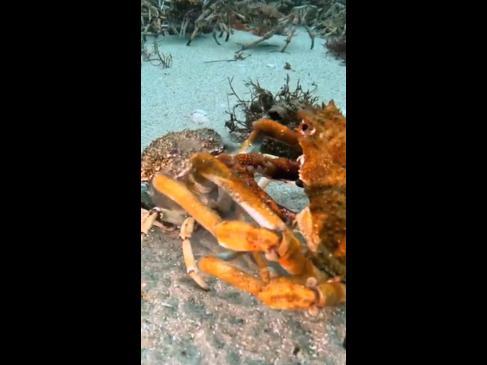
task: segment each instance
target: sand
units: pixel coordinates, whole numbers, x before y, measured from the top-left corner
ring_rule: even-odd
[[[186,128],[210,127],[214,129],[228,140],[229,136],[224,124],[227,119],[229,85],[227,80],[232,77],[234,89],[241,97],[249,94],[244,82],[250,79],[259,81],[262,87],[275,92],[285,83],[286,75],[289,74],[292,88],[299,79],[305,90],[314,88],[313,82],[317,85],[316,94],[324,103],[332,99],[345,114],[346,102],[346,70],[342,62],[327,54],[323,47],[324,39],[316,38],[314,49],[310,51],[310,39],[304,30],[299,29],[285,53],[277,52],[284,43],[284,36],[275,36],[263,43],[264,47],[245,51],[251,56],[242,61],[209,63],[203,61],[233,59],[234,53],[240,48],[239,43],[247,43],[257,38],[253,35],[245,32],[235,31],[228,42],[218,46],[211,36],[198,37],[188,48],[185,40],[175,36],[161,37],[157,40],[161,52],[172,54],[173,64],[168,70],[148,63],[142,63],[141,114],[142,125],[141,144],[143,149],[154,139],[170,131],[176,131]],[[206,125],[192,121],[191,114],[196,110],[204,110],[209,121]],[[291,71],[283,68],[287,61],[292,67]],[[148,39],[146,46],[152,48],[152,39]],[[235,99],[230,99],[230,105],[234,105]]]
[[[279,311],[268,309],[251,296],[212,278],[206,278],[211,290],[206,292],[198,288],[186,275],[181,250],[181,245],[176,233],[163,233],[154,228],[148,237],[141,242],[142,260],[142,344],[141,364],[254,364],[345,364],[346,353],[342,345],[345,334],[345,308],[326,309],[315,319],[304,313]],[[310,51],[310,40],[304,30],[300,30],[289,46],[286,53],[272,52],[282,46],[284,37],[276,36],[265,42],[266,47],[246,51],[252,55],[243,61],[206,64],[202,61],[232,58],[240,43],[256,39],[252,35],[237,31],[228,42],[218,46],[210,36],[199,37],[189,48],[185,44],[185,40],[174,37],[159,38],[160,51],[173,55],[173,67],[166,69],[146,63],[142,64],[142,148],[146,147],[152,140],[170,131],[207,127],[215,129],[227,143],[232,143],[225,127],[227,104],[228,78],[234,77],[233,86],[242,97],[248,92],[243,83],[248,79],[259,80],[261,86],[275,92],[282,86],[289,73],[293,88],[298,78],[305,89],[317,84],[316,94],[323,101],[334,100],[341,109],[345,111],[345,68],[342,63],[324,52],[322,39],[316,39],[314,49]],[[290,208],[298,210],[305,206],[307,201],[301,190],[292,185],[273,183],[269,193]],[[222,250],[206,232],[199,230],[192,241],[196,258]],[[196,110],[202,110],[207,117],[193,121],[190,115]],[[293,71],[283,69],[286,62],[291,64]],[[150,39],[146,45],[151,48]]]
[[[141,363],[145,365],[167,364],[236,365],[277,364],[281,365],[314,364],[344,365],[346,354],[342,345],[345,334],[345,307],[324,309],[317,317],[310,317],[306,313],[281,311],[268,309],[251,296],[210,277],[204,277],[211,290],[203,291],[186,275],[181,250],[181,244],[176,232],[168,234],[154,230],[142,243],[142,312],[141,320],[142,350]],[[198,231],[193,240],[193,248],[196,258],[222,251],[205,231]]]

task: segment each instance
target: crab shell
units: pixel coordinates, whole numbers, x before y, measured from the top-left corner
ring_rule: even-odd
[[[144,150],[141,157],[141,182],[150,182],[156,174],[161,173],[177,179],[184,179],[191,167],[190,157],[199,152],[206,152],[217,155],[224,151],[224,146],[222,138],[216,131],[208,128],[201,128],[192,130],[187,129],[177,132],[170,132],[154,140]],[[186,216],[184,210],[170,199],[154,191],[151,184],[149,186],[148,195],[154,205],[172,212],[172,216],[166,213],[165,218],[177,217],[171,222],[180,225]]]
[[[303,152],[301,158],[300,179],[304,186],[305,191],[310,201],[310,205],[301,212],[296,218],[299,228],[306,240],[314,262],[318,267],[337,275],[345,275],[346,231],[346,119],[331,100],[327,105],[319,109],[309,109],[298,111],[298,117],[302,120],[297,130],[299,135],[298,140]]]

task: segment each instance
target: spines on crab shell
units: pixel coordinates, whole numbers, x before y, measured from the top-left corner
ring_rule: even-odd
[[[307,240],[309,247],[313,254],[313,260],[318,267],[327,269],[338,275],[345,275],[345,259],[344,250],[346,231],[346,119],[332,101],[320,108],[301,110],[298,114],[302,121],[298,129],[300,135],[299,142],[303,151],[301,162],[300,179],[304,185],[305,191],[310,201],[310,205],[297,218],[300,229]]]
[[[328,270],[337,275],[345,275],[345,257],[343,254],[343,245],[345,241],[346,231],[346,194],[344,188],[336,187],[328,187],[321,190],[322,191],[315,190],[309,195],[310,203],[309,208],[312,219],[313,230],[318,237],[321,244],[317,245],[313,258],[313,262],[320,268],[326,267]]]
[[[187,129],[177,132],[170,132],[152,141],[144,150],[141,156],[141,181],[150,181],[156,173],[163,172],[173,177],[178,176],[191,167],[189,159],[195,152],[209,152],[216,155],[220,153],[224,150],[224,146],[222,138],[216,131],[208,128],[202,128],[193,130]]]
[[[305,109],[298,112],[298,116],[302,121],[298,128],[300,134],[299,143],[303,151],[303,163],[300,172],[300,178],[308,186],[337,185],[345,184],[346,150],[346,120],[332,100],[329,104],[320,109]]]

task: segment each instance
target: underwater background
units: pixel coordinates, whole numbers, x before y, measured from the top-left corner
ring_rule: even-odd
[[[173,1],[141,0],[141,147],[143,151],[153,141],[169,132],[177,132],[187,129],[211,128],[222,137],[221,143],[229,148],[237,146],[245,136],[236,134],[232,116],[245,121],[246,114],[237,106],[238,98],[251,102],[254,90],[249,81],[276,96],[287,83],[291,92],[297,88],[312,95],[318,103],[333,100],[345,116],[346,108],[346,69],[344,51],[333,51],[334,43],[345,37],[345,1],[203,1],[195,0]],[[317,318],[303,313],[271,310],[249,295],[216,279],[208,280],[212,290],[207,292],[200,289],[186,276],[179,237],[156,230],[141,243],[142,257],[142,325],[141,364],[345,364],[346,353],[343,344],[345,333],[345,307],[325,309]],[[297,212],[309,203],[303,192],[295,186],[279,182],[271,182],[268,194]],[[200,229],[192,239],[195,257],[222,252],[208,233]],[[281,26],[279,21],[289,16],[296,7],[304,19],[297,15],[287,26],[259,44],[247,49],[241,49]],[[207,21],[191,41],[198,18],[212,5]],[[315,34],[312,48],[308,28]],[[289,26],[294,34],[287,45]]]

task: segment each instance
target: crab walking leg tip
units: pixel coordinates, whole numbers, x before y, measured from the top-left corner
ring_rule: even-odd
[[[316,317],[319,313],[320,310],[319,309],[316,305],[313,306],[308,309],[308,314],[313,317]]]
[[[147,235],[149,231],[152,227],[156,221],[156,219],[160,216],[161,212],[156,208],[153,208],[147,215],[147,213],[143,216],[141,226],[141,234],[143,235]]]
[[[194,257],[192,250],[190,239],[194,230],[195,226],[195,220],[191,217],[186,218],[181,226],[180,232],[180,236],[182,243],[183,256],[186,268],[187,273],[196,283],[200,287],[205,290],[208,290],[208,287],[204,280],[200,277],[196,263]]]
[[[188,272],[188,274],[198,286],[202,289],[206,291],[209,291],[209,288],[207,284],[206,283],[196,271],[190,271],[192,272]]]

